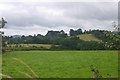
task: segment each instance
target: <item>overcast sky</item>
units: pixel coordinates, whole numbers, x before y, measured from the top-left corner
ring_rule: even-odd
[[[63,30],[67,32],[70,30],[68,29],[76,29],[80,28],[84,30],[95,29],[113,30],[112,23],[113,21],[117,21],[118,17],[118,2],[26,2],[22,1],[24,2],[1,2],[0,5],[0,18],[3,17],[8,22],[4,29],[5,33],[5,35],[26,35],[41,34],[45,35],[46,34],[48,30]]]

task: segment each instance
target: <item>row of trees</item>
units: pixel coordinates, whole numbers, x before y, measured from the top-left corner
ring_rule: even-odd
[[[119,32],[116,34],[114,34],[114,33],[110,31],[100,30],[91,30],[82,32],[82,29],[75,30],[71,29],[69,33],[70,33],[70,36],[67,35],[63,30],[59,31],[48,31],[48,33],[44,36],[40,34],[34,35],[35,36],[28,35],[30,36],[24,36],[24,35],[20,37],[8,36],[4,36],[3,41],[7,44],[50,44],[52,45],[51,50],[106,50],[104,49],[119,50],[120,48],[120,32]],[[102,40],[102,42],[90,41],[84,41],[80,39],[80,38],[76,36],[81,34],[92,34],[98,38]]]
[[[61,45],[59,46],[53,46],[52,49],[55,50],[53,49],[57,50],[55,49],[60,50],[62,49],[63,50],[103,50],[108,48],[105,48],[104,44],[102,43],[97,42],[93,41],[84,41],[79,39],[78,37],[74,36],[72,37],[68,37],[64,39],[61,39],[59,43]]]

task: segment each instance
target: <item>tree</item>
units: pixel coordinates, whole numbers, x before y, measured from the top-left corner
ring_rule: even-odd
[[[82,29],[79,28],[76,32],[77,32],[77,35],[82,34]]]
[[[112,23],[113,29],[114,27],[114,32],[116,33],[120,32],[120,29],[116,22],[115,21]]]
[[[71,37],[72,36],[75,36],[81,34],[82,34],[82,29],[78,28],[80,29],[76,30],[70,29],[69,33]]]

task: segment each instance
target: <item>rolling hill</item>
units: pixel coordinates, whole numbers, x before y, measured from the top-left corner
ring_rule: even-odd
[[[97,38],[92,34],[82,34],[77,36],[82,40],[87,41],[94,41],[101,42],[103,41]]]

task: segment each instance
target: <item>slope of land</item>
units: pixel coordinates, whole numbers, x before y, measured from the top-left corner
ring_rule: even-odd
[[[82,40],[87,41],[94,41],[101,42],[103,41],[97,38],[92,34],[82,34],[77,36]]]

